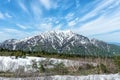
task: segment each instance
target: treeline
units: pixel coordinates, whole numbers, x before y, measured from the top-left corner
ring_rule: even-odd
[[[24,57],[23,58],[27,56],[43,57],[54,58],[60,58],[69,59],[82,58],[94,58],[92,59],[97,58],[107,58],[105,57],[109,58],[113,58],[115,56],[108,56],[96,55],[92,54],[94,55],[90,54],[86,54],[88,55],[82,54],[76,54],[62,53],[53,52],[39,51],[40,52],[33,51],[29,51],[15,50],[11,50],[0,48],[0,56],[16,56],[16,58],[20,57]]]
[[[110,58],[112,57],[109,56],[105,56],[97,55],[93,55],[89,54],[91,55],[86,54],[88,55],[82,54],[77,54],[63,53],[51,52],[41,51],[35,52],[37,51],[29,51],[15,50],[11,50],[0,48],[0,56],[15,56],[17,59],[18,57],[25,58],[27,56],[43,57],[54,58],[58,58],[69,59],[73,59],[86,58],[94,58],[92,59],[96,58],[100,58],[98,57],[103,58],[107,58],[105,57]]]
[[[32,67],[38,70],[38,76],[41,73],[46,73],[44,74],[50,73],[47,75],[52,74],[58,74],[62,75],[67,74],[79,75],[86,74],[95,74],[110,73],[116,73],[120,72],[120,55],[118,55],[111,57],[103,56],[105,57],[101,56],[88,55],[84,55],[73,54],[59,53],[51,53],[43,51],[37,52],[32,51],[28,51],[24,52],[26,51],[17,50],[13,50],[1,49],[0,47],[0,56],[15,56],[17,58],[25,58],[27,56],[43,57],[50,58],[56,58],[71,59],[80,59],[82,58],[89,59],[89,61],[94,62],[96,59],[97,66],[89,65],[91,64],[86,64],[82,66],[78,65],[79,66],[75,66],[65,67],[65,65],[61,63],[60,64],[56,64],[55,63],[54,68],[46,68],[46,65],[50,66],[48,65],[50,65],[49,60],[47,61],[42,62],[38,65],[40,66],[37,66],[37,62],[33,61],[33,63]],[[49,64],[46,64],[47,63]],[[18,71],[17,72],[18,74]],[[23,75],[23,72],[22,73]]]
[[[0,48],[0,56],[15,56],[16,58],[21,57],[21,58],[25,58],[27,53],[23,51],[19,50],[11,50]]]

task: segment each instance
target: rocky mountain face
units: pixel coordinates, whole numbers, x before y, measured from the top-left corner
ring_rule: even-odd
[[[13,39],[7,40],[0,44],[0,47],[7,49],[14,50],[32,51],[43,51],[52,52],[63,53],[72,54],[89,55],[109,55],[118,54],[120,51],[120,47],[118,46],[105,43],[105,42],[94,39],[88,39],[87,37],[74,33],[71,31],[51,31],[49,32],[41,33],[41,34],[31,37],[20,40]]]

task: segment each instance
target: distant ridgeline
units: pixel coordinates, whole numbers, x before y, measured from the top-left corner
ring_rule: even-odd
[[[11,50],[19,50],[27,52],[42,52],[40,53],[44,52],[54,54],[54,53],[61,54],[75,55],[86,56],[108,56],[119,55],[120,53],[120,46],[115,45],[106,43],[105,42],[94,39],[88,39],[87,37],[74,33],[71,31],[51,31],[49,32],[41,33],[41,34],[31,37],[20,40],[13,39],[7,40],[0,44],[0,47],[4,49]]]

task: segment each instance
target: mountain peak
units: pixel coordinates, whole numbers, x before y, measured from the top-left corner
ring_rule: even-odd
[[[74,33],[70,30],[55,30],[51,31],[44,32],[46,33],[51,33],[62,34],[60,33],[68,34],[72,34]],[[43,32],[43,34],[44,34],[44,33]]]
[[[97,54],[104,55],[101,53],[106,52],[103,54],[106,54],[107,52],[107,54],[111,52],[111,54],[114,52],[115,52],[113,47],[110,47],[112,46],[102,41],[100,41],[95,39],[91,39],[90,41],[90,39],[86,37],[72,32],[73,31],[67,30],[63,31],[59,30],[50,31],[46,32],[45,32],[35,36],[26,38],[21,40],[17,40],[17,41],[13,39],[11,40],[6,40],[6,42],[0,44],[0,47],[7,49],[14,50],[32,51],[41,51],[52,52],[65,53],[86,55],[91,54],[89,55],[93,54]],[[120,52],[120,50],[117,51]],[[111,51],[110,50],[111,48]]]
[[[17,39],[7,39],[9,40],[5,40],[4,43],[13,43],[17,41]]]

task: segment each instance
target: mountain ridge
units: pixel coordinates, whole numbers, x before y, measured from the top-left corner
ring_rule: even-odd
[[[118,42],[109,42],[107,43],[112,44],[120,46],[120,43]]]
[[[25,39],[17,40],[15,39],[7,40],[0,44],[0,47],[7,49],[14,50],[32,51],[44,51],[42,50],[49,52],[64,53],[68,54],[72,54],[89,55],[109,55],[118,54],[120,51],[120,47],[113,45],[107,43],[96,39],[90,39],[86,37],[79,34],[77,34],[69,30],[70,31],[51,31],[45,32],[35,36],[26,38]]]

